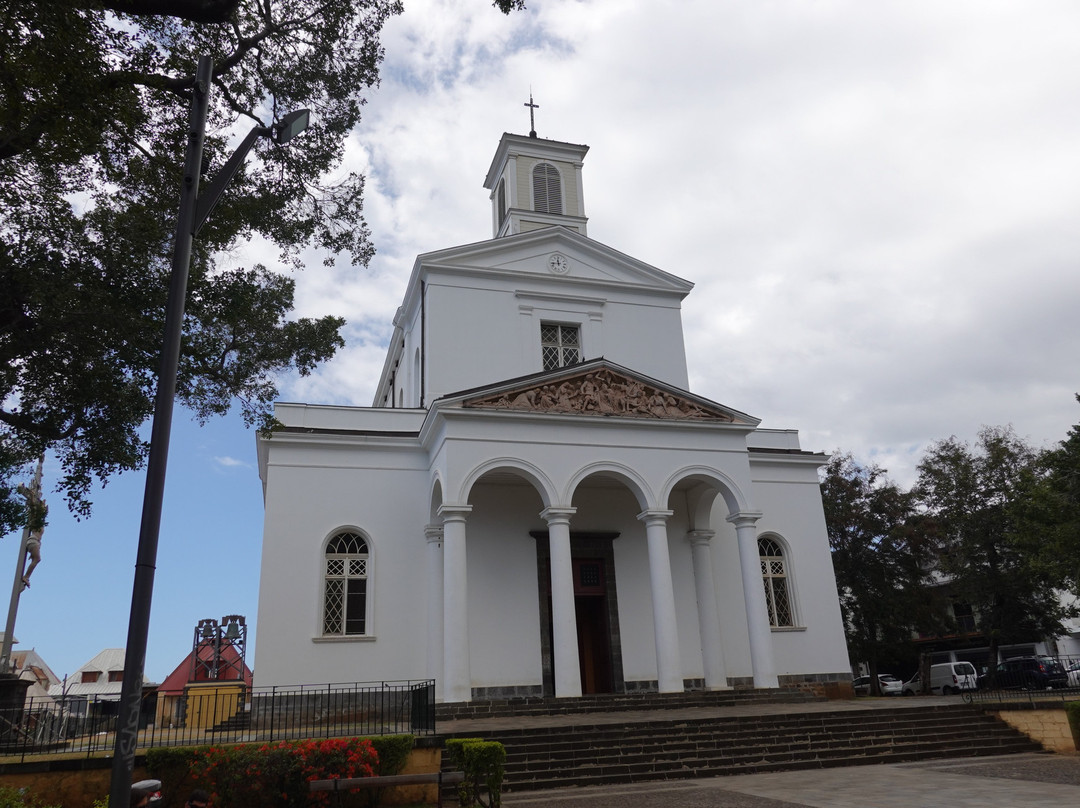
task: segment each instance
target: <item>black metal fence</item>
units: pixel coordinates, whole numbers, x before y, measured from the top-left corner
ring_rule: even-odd
[[[1080,700],[1080,657],[1062,655],[1053,657],[1043,656],[1032,656],[1006,659],[992,677],[984,670],[979,677],[979,688],[974,691],[964,691],[964,700],[970,703],[989,704],[1008,704],[1029,703],[1033,705],[1075,701]],[[1027,660],[1025,665],[1009,665],[1019,660]]]
[[[156,705],[142,717],[137,748],[180,746],[398,734],[430,735],[435,733],[435,680],[369,683],[339,683],[282,687],[245,687],[238,682],[202,683],[178,693],[157,693]],[[23,708],[0,711],[0,757],[72,754],[89,756],[113,750],[116,719],[116,694],[27,699]]]

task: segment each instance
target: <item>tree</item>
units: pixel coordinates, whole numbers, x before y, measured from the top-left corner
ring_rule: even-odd
[[[853,659],[866,661],[870,668],[871,692],[879,696],[878,661],[896,656],[911,643],[915,631],[928,627],[935,620],[934,599],[928,595],[928,538],[923,521],[917,513],[914,497],[888,478],[880,466],[859,464],[850,453],[835,453],[822,473],[821,491],[848,648]]]
[[[1058,592],[1069,583],[1062,571],[1032,504],[1045,483],[1045,473],[1036,452],[1007,427],[983,427],[974,446],[951,437],[931,446],[918,468],[917,493],[927,512],[939,525],[938,570],[955,600],[972,606],[977,628],[988,638],[990,660],[996,659],[999,644],[1061,635],[1062,621],[1076,612],[1062,603]]]
[[[288,370],[306,375],[343,345],[340,318],[293,319],[293,278],[262,266],[224,267],[218,257],[240,240],[259,236],[279,247],[284,265],[300,270],[305,247],[349,255],[354,266],[364,267],[373,253],[362,212],[362,176],[336,177],[347,135],[359,123],[365,92],[378,82],[383,24],[402,9],[394,0],[0,0],[0,254],[0,528],[6,533],[26,519],[14,486],[29,462],[48,450],[56,455],[64,473],[57,486],[77,514],[86,515],[91,484],[143,464],[147,447],[138,430],[152,411],[191,88],[199,56],[209,54],[215,62],[204,167],[211,177],[230,154],[229,139],[238,126],[267,125],[296,108],[312,109],[311,128],[285,148],[263,139],[256,157],[237,175],[195,242],[177,395],[199,420],[227,411],[238,398],[246,423],[269,429],[277,376]],[[522,7],[522,0],[496,0],[502,12]]]
[[[1057,567],[1057,573],[1070,591],[1080,594],[1080,423],[1070,428],[1066,438],[1056,448],[1044,452],[1040,458],[1040,464],[1045,473],[1044,484],[1034,492],[1029,513],[1029,529],[1043,531],[1047,549],[1044,556]]]

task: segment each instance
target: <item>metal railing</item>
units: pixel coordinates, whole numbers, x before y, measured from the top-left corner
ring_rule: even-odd
[[[1055,673],[1050,686],[1041,686],[1042,677],[1019,671],[1011,674],[1000,674],[1005,682],[998,681],[994,687],[987,686],[988,679],[983,675],[979,677],[982,684],[977,691],[965,691],[963,697],[968,703],[991,704],[1048,704],[1080,700],[1080,671],[1074,668],[1080,661],[1080,657],[1068,656],[1053,656],[1052,658],[1061,665],[1064,675]]]
[[[246,687],[234,682],[215,683],[220,687],[189,688],[183,692],[155,694],[158,698],[144,698],[144,711],[139,723],[138,748],[181,746],[399,734],[432,735],[435,731],[434,679],[359,683],[337,683],[283,687]],[[28,698],[22,709],[0,710],[0,759],[44,755],[76,755],[89,757],[114,749],[117,704],[116,694],[55,698]]]

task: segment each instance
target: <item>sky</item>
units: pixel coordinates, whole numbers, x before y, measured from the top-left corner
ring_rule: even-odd
[[[973,441],[982,425],[1009,425],[1036,447],[1052,446],[1079,420],[1080,317],[1080,47],[1080,5],[1070,2],[756,1],[530,0],[528,11],[505,17],[482,0],[405,0],[406,11],[385,29],[383,77],[347,147],[347,167],[367,174],[365,214],[378,253],[368,268],[322,266],[323,254],[312,253],[297,286],[297,316],[344,315],[347,347],[310,378],[281,378],[281,400],[368,406],[373,396],[397,308],[416,254],[490,238],[490,203],[482,182],[502,132],[528,134],[531,91],[539,137],[590,145],[582,173],[590,237],[696,284],[682,309],[691,391],[762,419],[762,428],[799,428],[805,450],[851,452],[910,485],[925,447],[950,435]],[[173,430],[146,665],[146,678],[161,682],[189,653],[198,619],[243,613],[251,627],[247,661],[254,662],[263,511],[253,434],[233,415],[198,428],[178,409]],[[97,494],[92,518],[76,523],[54,494],[41,565],[20,600],[15,649],[35,648],[59,677],[73,672],[103,648],[125,645],[144,476],[129,473]],[[14,579],[17,536],[0,542],[0,581]],[[274,253],[256,242],[230,260],[275,262]],[[46,492],[57,474],[46,463]]]

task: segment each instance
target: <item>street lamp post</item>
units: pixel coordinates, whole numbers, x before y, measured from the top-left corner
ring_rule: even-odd
[[[120,808],[128,804],[137,742],[139,713],[164,489],[192,242],[259,136],[270,137],[283,144],[307,127],[308,110],[288,114],[275,127],[254,127],[199,198],[199,180],[213,66],[212,57],[204,56],[199,59],[192,95],[188,136],[164,328],[165,332],[159,370],[138,546],[110,784],[110,805]]]

